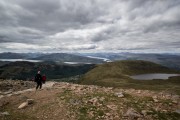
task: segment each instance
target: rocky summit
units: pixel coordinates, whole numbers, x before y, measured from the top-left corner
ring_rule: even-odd
[[[0,96],[0,120],[179,120],[180,116],[179,112],[180,110],[180,99],[179,95],[165,91],[159,91],[161,92],[146,90],[124,89],[109,87],[103,87],[92,85],[84,85],[74,84],[62,82],[48,82],[45,84],[43,84],[43,89],[39,90],[34,90],[35,82],[29,82],[25,81],[20,85],[23,86],[26,84],[31,84],[26,87],[16,89],[14,87],[19,81],[8,82],[9,89],[1,89]]]

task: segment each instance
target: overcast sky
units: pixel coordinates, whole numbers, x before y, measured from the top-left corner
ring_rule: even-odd
[[[0,52],[180,52],[180,0],[0,0]]]

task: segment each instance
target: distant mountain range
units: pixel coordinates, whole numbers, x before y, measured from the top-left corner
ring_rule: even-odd
[[[64,53],[54,53],[50,54],[45,54],[38,57],[32,59],[39,60],[48,61],[52,61],[67,62],[80,62],[84,63],[82,62],[89,63],[102,63],[103,61],[102,59],[92,58],[91,58],[84,56],[70,54]]]
[[[48,61],[65,62],[71,62],[88,63],[93,63],[91,64],[97,63],[95,64],[99,63],[103,63],[104,61],[102,59],[92,58],[84,56],[77,55],[64,53],[46,53],[48,54],[40,53],[13,53],[7,52],[9,53],[0,53],[0,59],[22,59],[35,60]]]
[[[152,62],[163,65],[164,66],[178,70],[180,70],[180,54],[161,54],[151,53],[147,54],[143,53],[84,53],[82,54],[81,52],[81,55],[88,56],[104,58],[111,60],[109,61],[125,60],[143,60]]]
[[[101,63],[114,61],[121,60],[143,60],[152,62],[160,64],[164,66],[178,70],[180,70],[180,54],[160,54],[152,53],[148,54],[142,53],[103,53],[70,53],[72,54],[64,53],[11,53],[7,52],[9,53],[0,53],[0,59],[25,59],[32,60],[51,61],[55,61],[60,63],[67,62],[71,62],[88,63],[97,64]]]

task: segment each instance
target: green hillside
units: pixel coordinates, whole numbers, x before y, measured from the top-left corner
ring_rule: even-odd
[[[0,79],[13,79],[28,80],[33,78],[39,69],[40,71],[41,69],[41,73],[46,75],[48,79],[57,79],[70,77],[78,75],[81,75],[85,73],[91,69],[94,68],[95,65],[93,64],[80,64],[74,65],[60,64],[44,62],[35,63],[22,61],[18,61],[20,62],[12,62],[3,66],[0,66]]]
[[[178,85],[180,82],[178,77],[173,77],[168,80],[150,80],[146,81],[140,80],[134,80],[129,77],[131,75],[143,74],[148,73],[177,73],[177,71],[169,69],[169,68],[150,62],[139,60],[122,60],[124,61],[119,61],[98,65],[93,69],[85,74],[81,80],[80,81],[81,84],[91,84],[103,86],[109,86],[116,87],[142,89],[163,89],[174,88],[174,85]],[[178,87],[179,90],[177,91],[180,91],[180,88]],[[170,85],[174,84],[173,85],[173,86]]]

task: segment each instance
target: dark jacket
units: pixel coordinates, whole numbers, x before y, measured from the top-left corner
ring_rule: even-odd
[[[35,82],[42,82],[42,76],[40,74],[36,74],[35,78]]]

